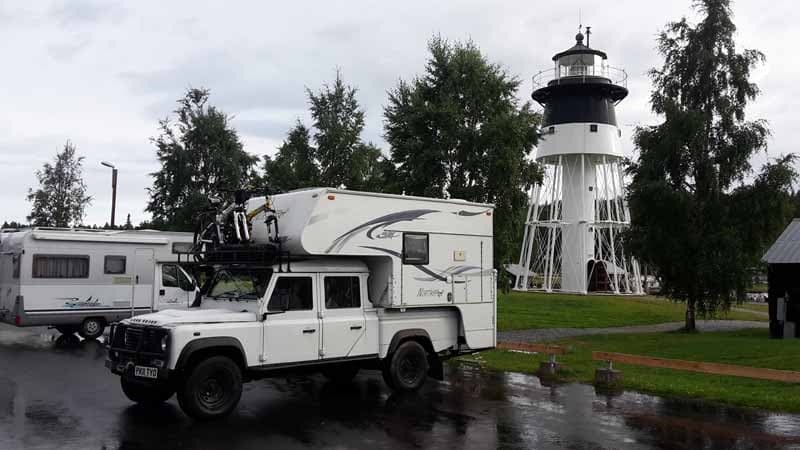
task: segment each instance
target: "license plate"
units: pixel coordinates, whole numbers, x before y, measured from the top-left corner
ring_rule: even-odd
[[[158,375],[158,369],[153,367],[135,366],[134,369],[134,374],[136,377],[140,377],[156,379]]]

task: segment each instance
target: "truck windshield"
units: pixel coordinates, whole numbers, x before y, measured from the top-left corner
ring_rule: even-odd
[[[237,269],[218,269],[214,274],[206,294],[209,297],[216,299],[224,299],[257,300],[263,297],[271,275],[271,271],[267,270]]]

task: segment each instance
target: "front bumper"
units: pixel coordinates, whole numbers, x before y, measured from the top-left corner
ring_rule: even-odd
[[[105,365],[112,373],[145,383],[149,382],[154,383],[169,381],[171,371],[168,368],[168,352],[161,351],[160,346],[162,337],[169,334],[168,330],[159,327],[117,324],[113,324],[110,330]],[[135,372],[136,366],[157,368],[157,378],[136,377]]]

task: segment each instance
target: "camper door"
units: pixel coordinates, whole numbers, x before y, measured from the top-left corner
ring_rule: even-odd
[[[178,264],[172,263],[159,263],[156,269],[156,274],[158,290],[156,293],[154,309],[160,310],[165,309],[181,309],[188,308],[194,299],[194,295],[196,286],[192,279]]]

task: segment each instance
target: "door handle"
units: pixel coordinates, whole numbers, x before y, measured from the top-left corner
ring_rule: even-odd
[[[353,325],[355,326],[350,326],[350,330],[358,330],[362,329],[362,326],[360,325]]]
[[[303,329],[302,333],[303,332],[305,334],[315,333],[316,331],[316,329]]]
[[[165,296],[165,289],[160,289],[159,291],[159,295],[163,296],[164,294]]]

